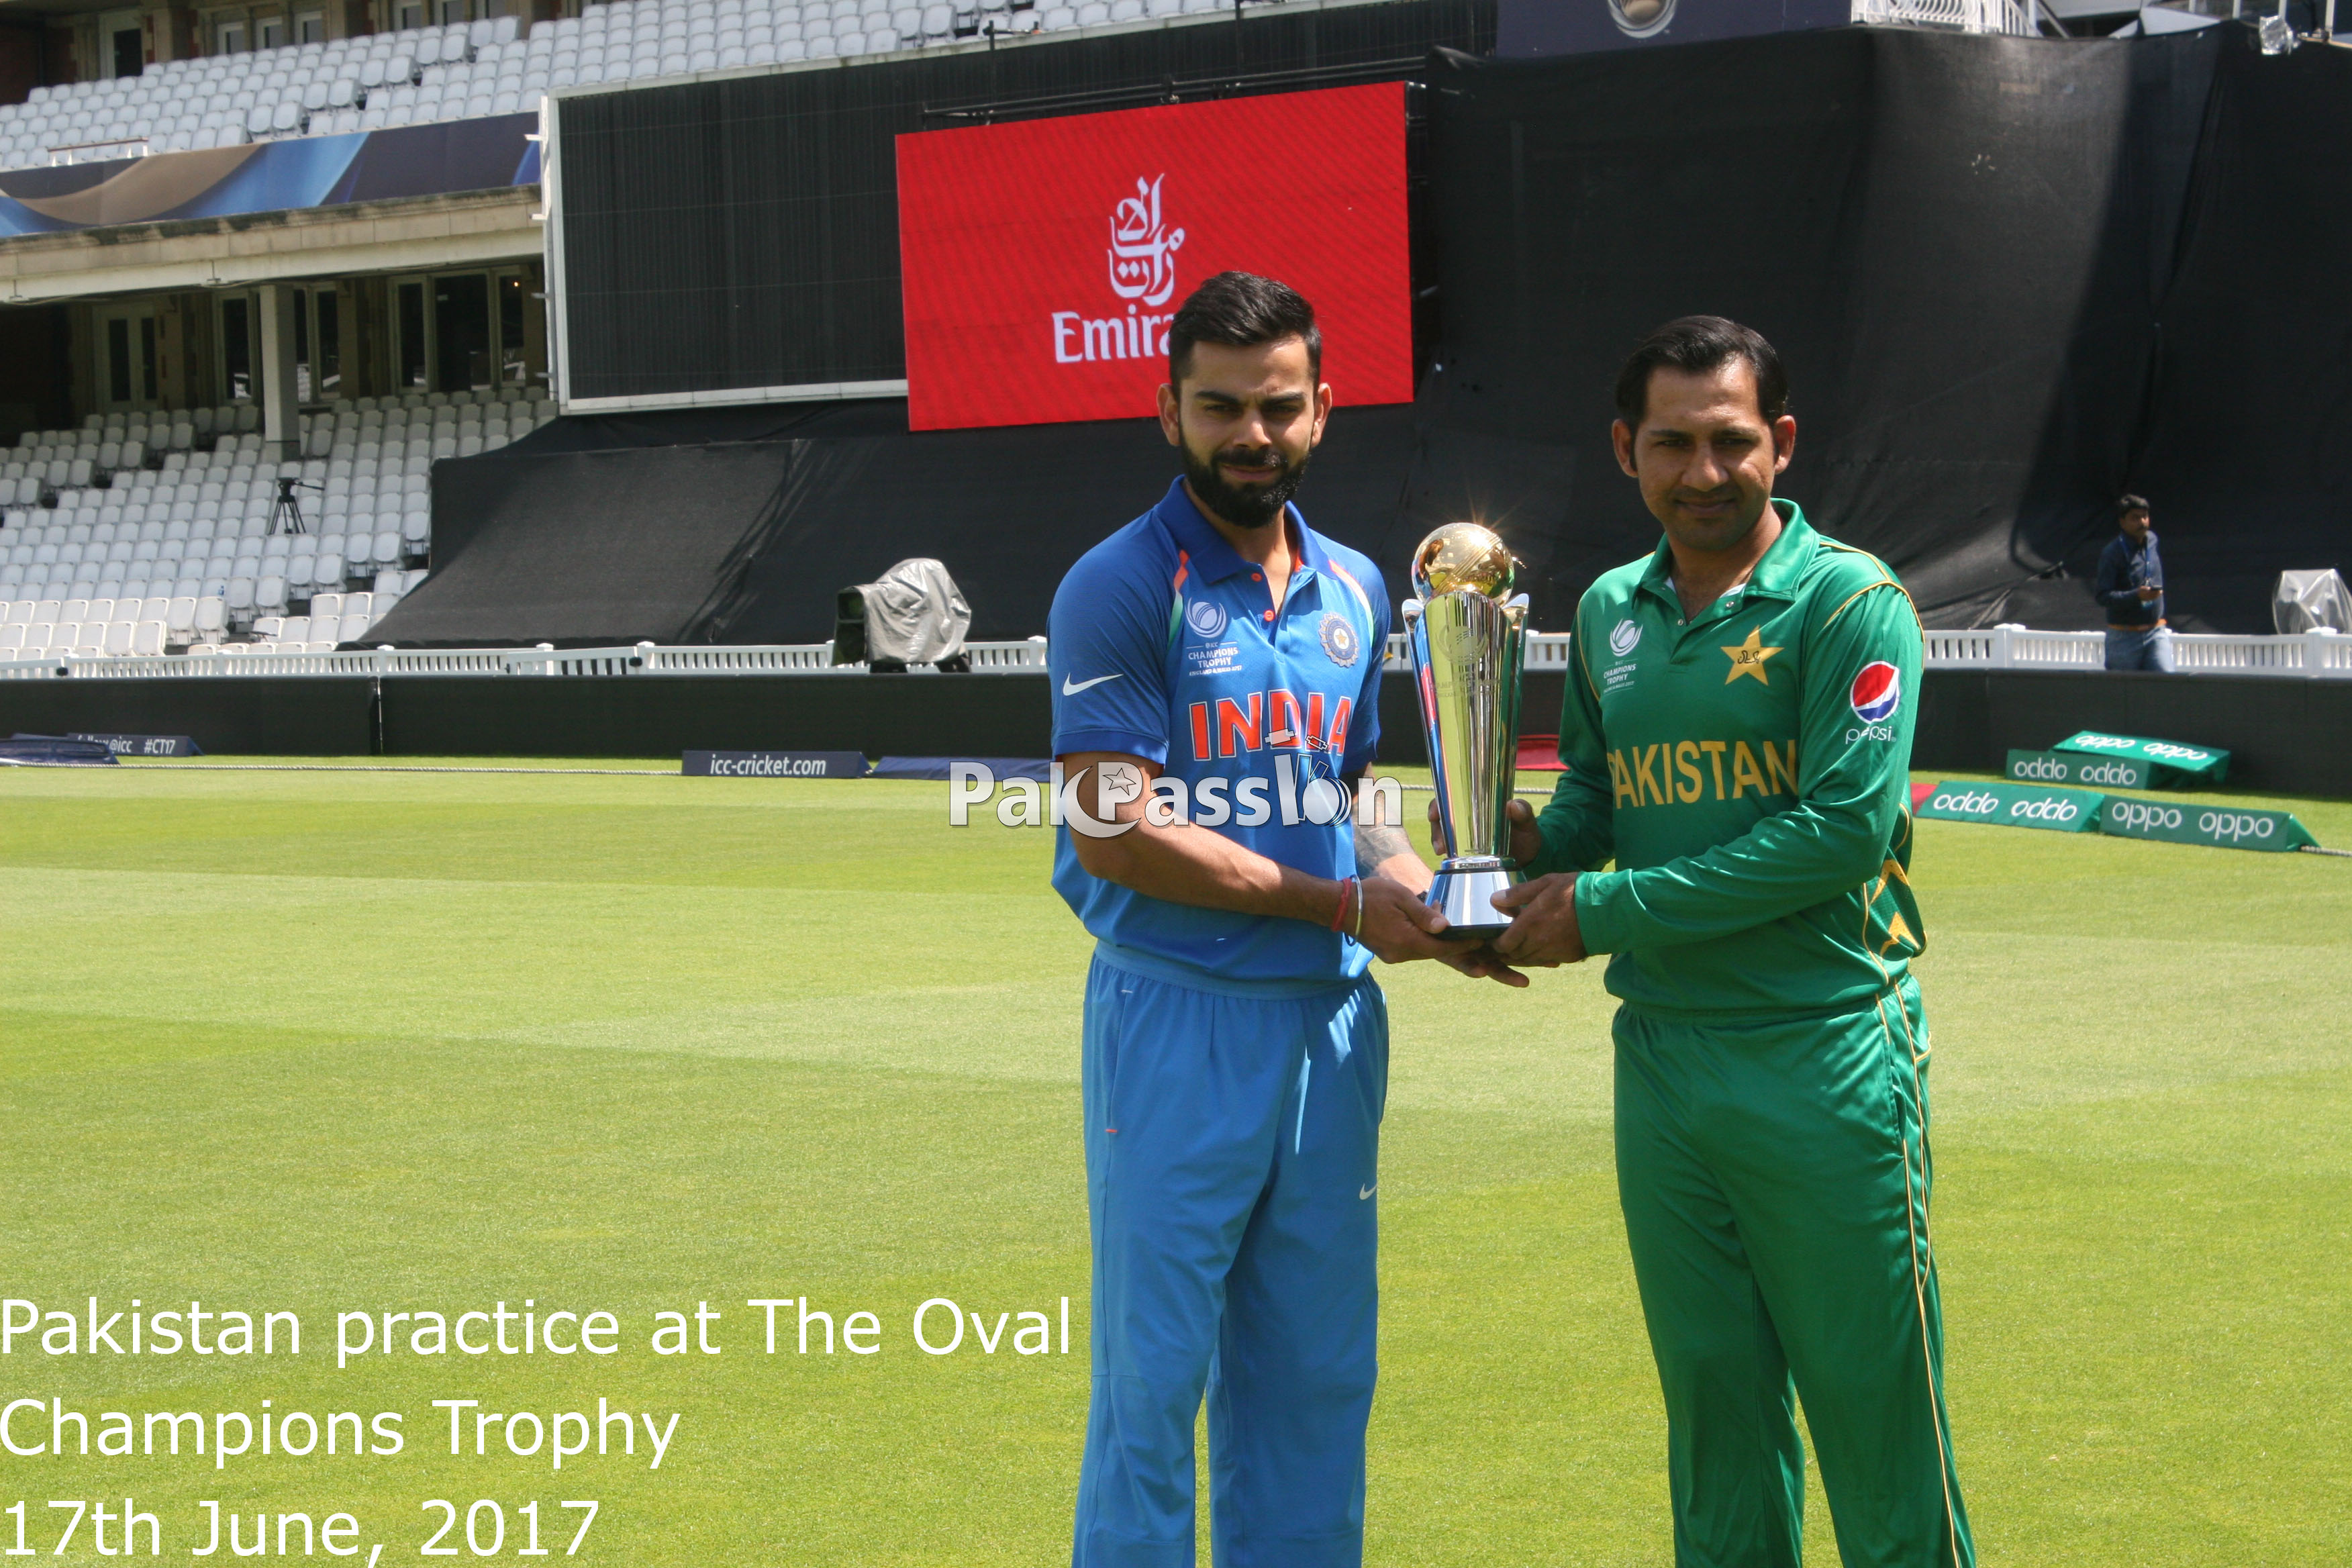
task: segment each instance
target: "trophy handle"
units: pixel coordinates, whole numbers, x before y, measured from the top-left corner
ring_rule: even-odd
[[[1510,831],[1505,808],[1515,794],[1521,699],[1529,597],[1524,593],[1513,596],[1501,606],[1504,625],[1499,672],[1500,690],[1496,721],[1502,753],[1497,796],[1493,805],[1496,840],[1492,852],[1515,870],[1517,863],[1510,858]]]

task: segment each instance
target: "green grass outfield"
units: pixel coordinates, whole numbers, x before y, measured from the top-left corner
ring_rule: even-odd
[[[581,1498],[602,1504],[582,1561],[656,1568],[1046,1564],[1064,1560],[1086,1392],[1086,1235],[1076,1051],[1087,942],[1048,887],[1045,832],[945,826],[945,785],[525,774],[209,771],[149,763],[108,770],[0,770],[0,1295],[80,1311],[86,1298],[301,1312],[300,1358],[47,1357],[25,1337],[0,1364],[0,1400],[58,1398],[77,1410],[404,1411],[407,1447],[398,1458],[0,1458],[0,1509],[26,1500],[29,1543],[47,1560],[64,1499],[131,1496],[165,1523],[167,1558],[203,1543],[197,1504],[355,1515],[386,1563],[418,1562],[431,1499],[502,1503],[511,1557],[530,1499],[559,1558]],[[2352,862],[1927,822],[1914,865],[1932,945],[1919,967],[1934,1031],[1938,1231],[1959,1469],[1988,1564],[2315,1564],[2352,1561]],[[1370,1559],[1384,1564],[1667,1563],[1663,1424],[1616,1208],[1609,1146],[1608,1003],[1598,964],[1541,974],[1523,994],[1424,966],[1387,973],[1396,1041],[1383,1168],[1383,1371],[1371,1438]],[[625,1348],[613,1357],[377,1357],[339,1373],[331,1351],[338,1310],[461,1311],[522,1301],[618,1313]],[[548,1415],[597,1401],[680,1419],[666,1461],[531,1458],[448,1457],[442,1397]],[[1057,1310],[1071,1297],[1074,1354],[919,1353],[908,1320],[928,1297],[984,1314]],[[762,1355],[753,1296],[880,1315],[880,1354]],[[650,1313],[719,1309],[719,1355],[649,1353]],[[2352,805],[2296,802],[2322,842],[2352,846]],[[1817,1493],[1813,1560],[1834,1561]],[[13,1432],[46,1439],[51,1421],[20,1412]],[[97,1562],[86,1523],[66,1559]]]

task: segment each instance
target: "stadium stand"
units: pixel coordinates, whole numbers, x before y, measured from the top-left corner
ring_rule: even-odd
[[[893,0],[614,0],[523,30],[515,16],[156,63],[140,76],[34,88],[25,104],[0,108],[0,168],[19,168],[534,111],[549,89],[814,59],[881,54],[976,39],[1231,9],[1225,0],[1097,0],[1072,6],[1025,0],[962,0],[911,5]]]
[[[239,639],[323,651],[357,639],[425,577],[431,547],[429,475],[433,460],[498,449],[554,418],[553,406],[514,389],[352,399],[344,410],[302,417],[303,459],[274,464],[262,461],[252,404],[168,415],[91,416],[81,430],[28,432],[0,463],[0,497],[14,502],[0,517],[0,660],[69,653],[84,657],[214,647]],[[299,479],[306,531],[272,531],[279,478]]]

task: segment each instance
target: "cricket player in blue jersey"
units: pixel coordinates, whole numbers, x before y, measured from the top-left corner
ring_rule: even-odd
[[[1092,1394],[1074,1531],[1076,1568],[1191,1568],[1195,1561],[1193,1432],[1205,1391],[1210,1408],[1213,1560],[1223,1568],[1352,1568],[1361,1561],[1366,1426],[1375,1383],[1377,1153],[1388,1058],[1385,1006],[1370,960],[1460,959],[1421,898],[1430,873],[1394,826],[1356,826],[1347,807],[1375,755],[1380,672],[1391,611],[1371,561],[1311,531],[1291,500],[1332,407],[1312,307],[1282,283],[1231,272],[1204,282],[1172,318],[1159,416],[1184,470],[1156,506],[1087,552],[1061,583],[1049,620],[1054,748],[1069,782],[1054,883],[1097,942],[1084,1007],[1083,1098],[1093,1253]]]

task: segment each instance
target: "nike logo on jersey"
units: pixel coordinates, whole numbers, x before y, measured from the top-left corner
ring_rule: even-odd
[[[1063,696],[1073,696],[1090,688],[1121,677],[1122,672],[1116,672],[1082,682],[1076,682],[1066,676],[1062,689]]]
[[[1377,1183],[1362,1186],[1360,1190],[1359,1197],[1360,1201],[1369,1200],[1373,1194],[1377,1189]]]

